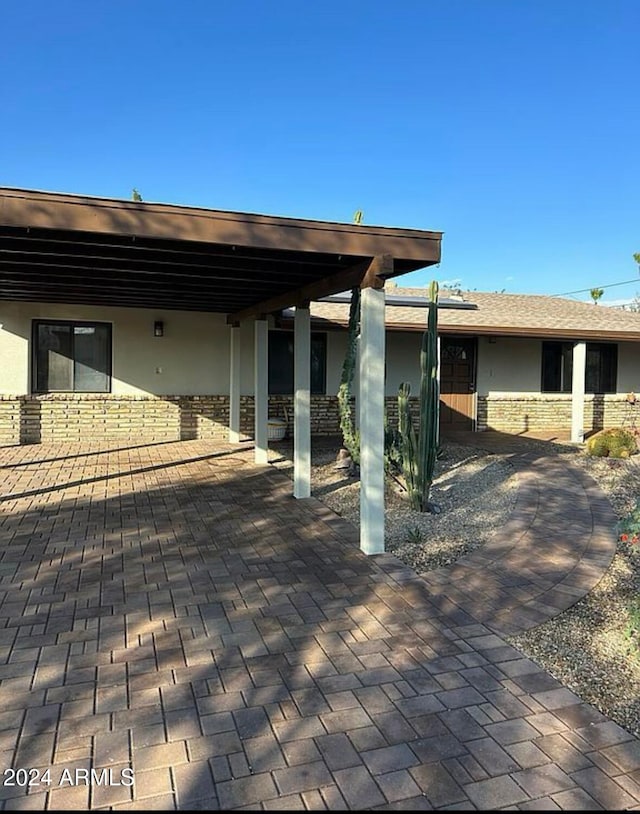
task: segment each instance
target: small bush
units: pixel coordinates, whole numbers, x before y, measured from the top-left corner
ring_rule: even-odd
[[[640,541],[640,499],[637,499],[633,509],[629,512],[618,522],[617,527],[620,542],[622,542],[630,553],[637,554]]]
[[[627,458],[637,451],[637,446],[635,436],[630,432],[622,428],[611,428],[597,432],[587,440],[586,451],[588,455],[600,457]]]

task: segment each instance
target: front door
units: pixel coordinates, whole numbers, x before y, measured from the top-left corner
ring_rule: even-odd
[[[440,426],[442,431],[469,430],[474,429],[474,407],[476,342],[475,338],[459,337],[441,337],[440,356]]]

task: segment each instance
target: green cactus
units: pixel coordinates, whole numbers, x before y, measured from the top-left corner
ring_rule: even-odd
[[[417,436],[413,424],[409,403],[410,385],[405,382],[400,385],[398,396],[398,430],[400,438],[401,456],[401,465],[411,507],[422,512],[438,512],[439,508],[429,500],[438,449],[439,402],[437,372],[437,319],[438,285],[436,281],[432,281],[429,287],[428,317],[427,328],[423,335],[420,357],[421,377],[419,426]]]
[[[349,453],[354,464],[359,464],[360,458],[360,442],[359,433],[354,425],[351,408],[351,393],[357,357],[357,344],[360,322],[360,291],[359,287],[352,288],[347,340],[347,347],[343,364],[341,379],[337,395],[340,419],[340,426],[344,446]]]

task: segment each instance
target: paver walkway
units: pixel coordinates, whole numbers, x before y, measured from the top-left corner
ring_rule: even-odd
[[[356,530],[315,499],[295,501],[286,475],[272,467],[254,467],[251,450],[190,441],[124,448],[36,446],[0,449],[0,751],[1,801],[5,809],[284,809],[520,809],[635,808],[640,806],[640,742],[579,699],[501,638],[516,617],[524,626],[558,611],[598,579],[613,551],[612,514],[594,484],[553,461],[517,459],[524,483],[505,545],[497,538],[484,552],[424,581],[389,554],[368,558],[359,551]]]

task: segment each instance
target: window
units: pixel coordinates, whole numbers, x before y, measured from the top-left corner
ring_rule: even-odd
[[[585,393],[611,393],[616,392],[617,377],[617,344],[587,343],[586,351]],[[541,388],[543,392],[571,392],[572,388],[573,354],[573,343],[551,342],[543,342],[542,351],[542,384]]]
[[[57,321],[38,321],[33,322],[33,343],[32,391],[36,393],[61,392],[111,392],[111,325],[104,323]]]
[[[292,332],[280,331],[270,331],[269,336],[269,393],[273,395],[289,395],[294,393],[294,336]],[[312,333],[310,361],[311,367],[311,394],[324,394],[326,390],[326,333]]]

